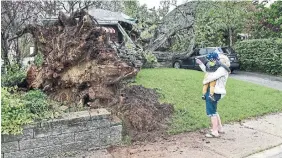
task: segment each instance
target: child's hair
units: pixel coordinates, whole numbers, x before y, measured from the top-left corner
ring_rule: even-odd
[[[219,57],[217,53],[216,52],[212,52],[208,54],[206,58],[209,60],[219,60]]]

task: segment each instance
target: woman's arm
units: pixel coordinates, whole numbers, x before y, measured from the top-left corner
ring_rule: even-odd
[[[206,84],[212,81],[214,81],[220,78],[221,77],[226,75],[227,73],[228,75],[227,69],[226,71],[223,67],[219,67],[215,72],[208,75],[208,77],[204,79],[203,84]]]
[[[221,67],[222,67],[227,71],[229,72],[227,73],[231,73],[231,71],[229,67],[219,61],[220,62],[218,62]]]

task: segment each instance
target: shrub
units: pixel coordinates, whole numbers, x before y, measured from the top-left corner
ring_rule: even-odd
[[[26,72],[22,69],[17,64],[13,64],[7,67],[7,73],[2,75],[1,78],[1,86],[6,87],[11,87],[17,85],[22,82],[23,82],[23,81],[26,77]]]
[[[239,42],[236,43],[235,48],[236,51],[239,55],[239,59],[241,68],[244,70],[251,71],[255,71],[267,73],[277,75],[282,75],[282,43],[281,39],[277,40],[273,39],[255,39],[253,40],[247,40]]]
[[[28,108],[33,115],[34,113],[34,118],[42,118],[47,117],[48,114],[46,113],[49,111],[50,107],[47,101],[47,95],[42,92],[43,91],[37,90],[32,90],[30,91],[24,95],[24,102],[26,106],[26,108]]]
[[[27,124],[32,122],[32,113],[30,113],[30,110],[26,108],[26,105],[25,105],[23,100],[21,100],[19,95],[15,94],[11,94],[7,91],[10,90],[16,90],[13,88],[14,89],[8,88],[1,88],[1,133],[4,134],[20,134],[22,130],[22,125]]]
[[[13,87],[7,88],[2,87],[1,90],[2,93],[1,98],[1,107],[2,109],[1,114],[2,116],[1,120],[2,122],[1,126],[1,130],[2,134],[20,134],[22,131],[22,126],[37,120],[56,117],[56,116],[60,115],[60,111],[52,106],[51,102],[43,92],[39,90],[32,90],[24,94],[20,94],[17,89]]]
[[[42,65],[44,60],[43,55],[42,53],[38,52],[39,53],[35,56],[34,63],[36,66],[41,66]]]
[[[145,68],[151,68],[155,67],[158,62],[157,63],[157,59],[155,55],[153,54],[151,53],[153,52],[145,51],[147,52],[143,52],[145,53],[143,54],[145,58],[145,62],[143,66]]]

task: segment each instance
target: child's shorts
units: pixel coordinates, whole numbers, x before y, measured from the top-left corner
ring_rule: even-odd
[[[210,92],[209,87],[206,94],[205,93],[206,103],[206,112],[209,117],[217,115],[217,104],[221,97],[221,94],[217,94],[215,93],[214,95],[215,101],[213,101],[209,98]]]

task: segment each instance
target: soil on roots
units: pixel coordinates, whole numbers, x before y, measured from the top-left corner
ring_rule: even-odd
[[[123,119],[124,123],[125,134],[129,135],[133,142],[138,141],[155,141],[157,138],[166,134],[167,125],[169,116],[173,113],[174,109],[171,104],[161,103],[159,101],[159,95],[155,89],[150,89],[137,85],[133,85],[135,86],[130,86],[125,88],[121,90],[122,98],[120,104],[113,107],[113,112],[117,114],[121,118]]]

